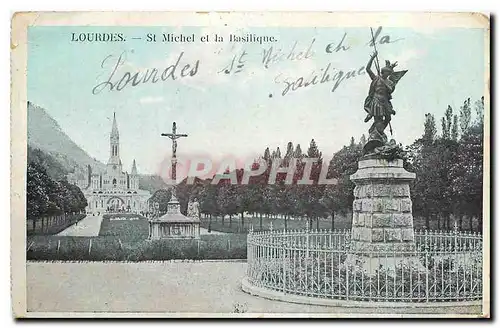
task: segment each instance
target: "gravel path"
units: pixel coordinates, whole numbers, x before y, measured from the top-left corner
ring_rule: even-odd
[[[103,218],[102,216],[95,216],[89,215],[75,224],[69,227],[58,234],[60,236],[98,236]]]
[[[249,313],[328,313],[332,315],[346,314],[354,317],[362,313],[393,314],[430,313],[436,314],[445,313],[457,313],[468,314],[481,312],[479,307],[434,308],[430,309],[414,308],[365,309],[361,308],[339,308],[296,304],[269,300],[249,295],[241,291],[241,281],[245,274],[246,262],[205,262],[111,263],[56,263],[28,262],[27,267],[27,289],[28,311],[43,312],[85,312],[90,311],[135,312],[232,313],[238,304]]]

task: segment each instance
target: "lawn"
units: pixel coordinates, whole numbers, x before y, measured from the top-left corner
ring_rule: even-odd
[[[247,233],[253,225],[254,231],[269,230],[272,222],[272,226],[274,230],[283,230],[285,227],[285,220],[282,218],[272,218],[262,217],[262,229],[259,217],[247,217],[246,215],[242,221],[241,216],[235,216],[230,220],[227,215],[223,220],[221,217],[213,217],[210,219],[206,217],[201,218],[201,225],[203,228],[218,231],[229,233]],[[352,214],[348,213],[347,215],[343,215],[337,214],[335,218],[334,229],[351,229],[352,219]],[[287,230],[302,230],[306,228],[306,219],[288,219],[286,223]],[[324,229],[329,230],[333,227],[330,219],[320,219],[312,221],[312,229]],[[425,218],[419,217],[413,217],[414,229],[420,230],[425,228]],[[469,223],[464,220],[461,229],[459,226],[459,231],[470,231]],[[431,230],[439,230],[437,226],[437,220],[431,221]],[[477,224],[477,220],[474,220],[474,228]]]
[[[149,224],[145,217],[138,215],[113,214],[104,216],[100,227],[99,236],[95,237],[55,236],[34,236],[29,239],[27,245],[27,259],[32,260],[85,260],[100,261],[104,260],[127,261],[137,261],[183,259],[199,260],[204,259],[246,259],[246,234],[238,234],[202,235],[200,240],[189,239],[183,240],[175,240],[169,239],[154,241],[148,240]]]
[[[222,217],[203,218],[201,220],[201,227],[208,229],[210,225],[211,230],[229,233],[246,233],[253,226],[254,231],[269,230],[272,222],[272,228],[275,230],[282,230],[285,228],[285,220],[282,218],[272,218],[262,217],[262,230],[261,227],[261,222],[259,217],[245,217],[242,221],[241,216],[235,217],[230,220],[229,217],[221,218]],[[335,229],[351,229],[351,215],[345,216],[337,215],[335,219]],[[301,230],[306,228],[306,219],[288,219],[286,222],[286,226],[287,230]],[[312,221],[312,229],[326,229],[328,230],[332,228],[332,224],[331,220],[320,219]]]
[[[200,240],[190,239],[181,240],[167,239],[154,241],[148,240],[122,240],[113,235],[92,237],[50,236],[36,236],[29,238],[27,246],[27,260],[68,261],[138,261],[184,259],[198,260],[211,259],[246,259],[246,234],[222,234],[220,235],[202,235]]]
[[[135,241],[139,241],[147,239],[149,235],[149,224],[146,217],[136,214],[113,214],[109,215],[104,215],[99,232],[99,236],[113,236],[117,238],[122,242]]]

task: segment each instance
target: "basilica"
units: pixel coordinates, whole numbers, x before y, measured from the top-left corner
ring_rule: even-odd
[[[77,172],[68,174],[68,182],[72,183],[80,187],[86,198],[88,203],[86,210],[88,214],[99,214],[113,212],[128,212],[135,213],[146,212],[148,209],[147,202],[151,195],[149,191],[139,189],[139,178],[135,161],[134,159],[130,173],[123,171],[122,162],[120,158],[119,133],[115,115],[114,114],[110,140],[110,154],[109,159],[104,170],[101,171],[96,168],[87,167],[87,172]]]

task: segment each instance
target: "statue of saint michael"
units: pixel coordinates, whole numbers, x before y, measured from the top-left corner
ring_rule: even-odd
[[[366,66],[366,70],[372,81],[370,85],[369,92],[364,103],[364,110],[368,113],[364,121],[369,122],[373,117],[374,121],[369,130],[369,138],[364,152],[368,152],[376,147],[382,146],[387,143],[387,137],[384,131],[389,124],[390,126],[391,116],[396,114],[391,103],[392,95],[399,80],[406,74],[407,70],[394,72],[397,62],[392,64],[387,60],[385,61],[386,65],[379,70],[377,64],[377,75],[371,69],[374,60],[377,56],[377,50],[372,55]]]

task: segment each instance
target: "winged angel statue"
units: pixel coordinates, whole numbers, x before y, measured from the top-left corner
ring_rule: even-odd
[[[407,70],[401,71],[393,71],[397,65],[397,61],[391,64],[387,59],[385,62],[386,66],[379,69],[378,60],[376,61],[377,75],[371,69],[374,59],[377,58],[377,51],[375,50],[367,64],[366,70],[372,81],[369,89],[369,93],[364,102],[364,110],[368,113],[364,121],[369,122],[373,117],[373,123],[370,128],[368,141],[364,148],[365,154],[373,152],[375,148],[383,146],[387,144],[387,137],[384,132],[388,125],[392,136],[392,127],[390,126],[391,116],[396,114],[391,103],[392,95],[399,80],[406,74]]]

